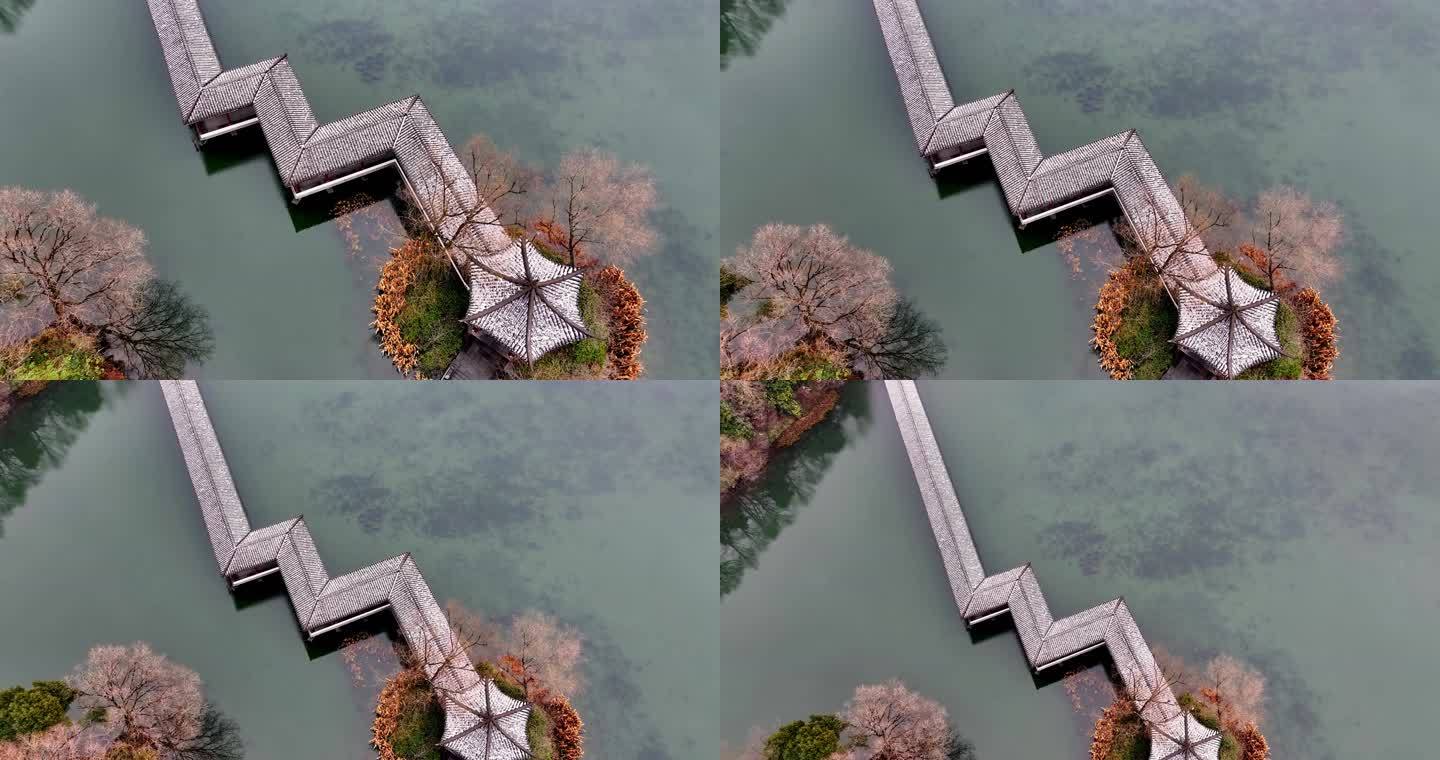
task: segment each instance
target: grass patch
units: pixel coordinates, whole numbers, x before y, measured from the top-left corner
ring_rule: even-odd
[[[1277,301],[1276,334],[1286,355],[1253,367],[1238,375],[1236,379],[1258,379],[1262,380],[1301,379],[1305,357],[1299,319],[1294,309],[1286,300]]]
[[[483,676],[492,680],[500,691],[513,699],[524,701],[526,698],[524,690],[508,673],[489,662],[482,662],[477,665],[477,671]]]
[[[608,325],[604,315],[603,299],[586,277],[581,280],[578,297],[579,311],[586,329],[595,336],[555,349],[539,358],[532,367],[519,367],[518,374],[525,379],[546,380],[581,379],[599,379],[602,375],[607,355]]]
[[[721,401],[721,409],[720,430],[722,437],[726,437],[738,439],[749,439],[754,436],[755,431],[749,422],[735,413],[728,403]]]
[[[1213,706],[1187,693],[1180,696],[1177,701],[1181,707],[1191,713],[1199,723],[1212,730],[1221,731],[1221,743],[1218,756],[1220,760],[1241,760],[1243,750],[1238,738],[1229,731],[1222,729],[1218,714]]]
[[[95,348],[94,342],[87,336],[50,327],[25,343],[0,351],[0,377],[13,382],[56,380],[103,380],[105,360]]]
[[[526,733],[530,748],[536,760],[554,760],[555,752],[551,736],[551,721],[545,710],[539,705],[533,705],[526,723]]]
[[[1115,739],[1104,756],[1104,760],[1150,760],[1151,743],[1148,735],[1138,714],[1132,710],[1115,720]]]
[[[444,731],[444,711],[423,675],[412,671],[406,671],[391,680],[382,691],[375,724],[375,745],[384,757],[400,760],[443,760],[439,747]]]
[[[414,280],[405,292],[405,306],[396,318],[401,337],[416,346],[416,371],[426,377],[439,377],[460,352],[464,336],[464,326],[461,322],[469,303],[467,292],[443,261],[430,256],[417,270]]]
[[[1112,337],[1118,354],[1131,362],[1134,379],[1160,379],[1178,359],[1177,349],[1171,341],[1178,325],[1178,312],[1158,284],[1136,284],[1130,291],[1125,307],[1121,313],[1121,324]]]

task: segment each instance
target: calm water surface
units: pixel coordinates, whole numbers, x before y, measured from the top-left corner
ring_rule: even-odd
[[[1429,127],[1440,118],[1440,8],[1421,0],[1278,0],[1261,4],[1236,0],[929,0],[921,5],[956,99],[964,102],[1015,87],[1043,149],[1051,154],[1134,127],[1172,181],[1189,172],[1241,199],[1281,183],[1341,204],[1349,224],[1345,279],[1326,293],[1345,331],[1336,375],[1361,378],[1440,377],[1440,259],[1434,257],[1427,180],[1440,170]],[[1055,226],[1016,230],[987,162],[931,181],[917,154],[871,3],[822,0],[722,0],[722,248],[727,255],[764,222],[826,223],[894,262],[896,285],[942,326],[950,352],[947,377],[1036,379],[1100,376],[1087,344],[1097,282],[1094,271],[1075,276],[1054,243]],[[1115,208],[1098,206],[1064,218],[1106,224]]]
[[[692,495],[716,492],[713,388],[657,381],[641,396],[632,386],[548,384],[457,388],[425,384],[207,383],[202,386],[239,489],[256,526],[303,512],[331,571],[339,572],[412,550],[437,596],[502,619],[529,607],[548,611],[586,634],[588,686],[575,703],[586,719],[590,756],[660,760],[715,756],[715,575],[702,543],[714,518]],[[159,389],[153,385],[67,384],[26,405],[0,429],[0,607],[6,610],[0,638],[0,684],[63,676],[96,643],[143,640],[199,672],[211,696],[240,726],[249,758],[366,758],[371,691],[353,688],[338,652],[305,644],[282,592],[233,598],[219,581]]]
[[[697,0],[405,0],[205,1],[202,5],[222,61],[232,67],[288,52],[322,123],[419,92],[455,144],[481,132],[531,164],[552,168],[566,150],[594,144],[654,170],[663,204],[655,219],[663,238],[659,252],[629,268],[649,305],[651,339],[643,356],[652,378],[714,377],[714,259],[713,232],[718,222],[714,45],[716,23],[712,7]],[[394,377],[367,327],[382,248],[350,256],[321,203],[291,206],[259,136],[238,137],[195,154],[180,120],[145,3],[117,0],[0,1],[0,177],[0,184],[46,189],[73,188],[108,214],[144,229],[158,274],[179,282],[188,296],[208,308],[216,337],[215,355],[191,374],[222,378],[327,378]],[[390,188],[378,179],[367,188],[383,193]]]
[[[993,571],[1033,561],[1054,611],[1061,614],[1124,595],[1151,643],[1198,662],[1224,651],[1256,665],[1268,678],[1268,733],[1277,758],[1424,757],[1430,745],[1424,726],[1440,661],[1428,655],[1430,632],[1439,624],[1440,514],[1435,508],[1440,435],[1431,423],[1440,411],[1440,389],[1432,385],[1357,383],[1293,386],[1147,385],[1139,390],[1102,383],[936,382],[919,389],[986,565]],[[857,683],[897,677],[942,702],[983,758],[1058,758],[1082,755],[1088,727],[1076,719],[1061,686],[1034,683],[1012,633],[972,639],[957,615],[883,387],[851,387],[836,417],[777,462],[768,479],[722,516],[721,737],[735,745],[752,729],[839,708]]]

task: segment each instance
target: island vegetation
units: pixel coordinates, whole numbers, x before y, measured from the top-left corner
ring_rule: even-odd
[[[1338,281],[1344,269],[1336,250],[1346,237],[1343,216],[1333,203],[1316,201],[1292,187],[1278,187],[1263,192],[1249,204],[1239,203],[1188,175],[1179,180],[1175,192],[1190,222],[1194,239],[1202,239],[1219,266],[1232,268],[1248,284],[1280,295],[1274,327],[1284,355],[1238,374],[1237,379],[1329,379],[1339,353],[1337,319],[1320,296],[1320,291]],[[1092,338],[1101,366],[1114,379],[1159,379],[1182,358],[1173,340],[1180,317],[1140,236],[1122,221],[1117,230],[1122,255],[1100,287]],[[1062,228],[1062,251],[1074,261],[1075,228]]]
[[[725,380],[721,382],[720,418],[721,450],[721,487],[722,503],[736,489],[757,480],[774,453],[799,441],[804,434],[824,419],[837,404],[842,383],[835,380],[800,381],[778,380],[754,381]]]
[[[1269,760],[1269,745],[1259,727],[1264,718],[1266,680],[1259,671],[1231,656],[1222,654],[1213,658],[1199,669],[1158,647],[1154,652],[1159,679],[1168,684],[1175,697],[1173,706],[1191,713],[1202,725],[1221,733],[1219,760]],[[1094,721],[1089,757],[1093,760],[1147,760],[1150,756],[1150,729],[1142,715],[1150,705],[1137,702],[1122,689],[1117,690],[1103,677],[1090,670],[1066,675],[1065,688],[1077,712],[1089,715]],[[1095,708],[1104,702],[1096,696],[1113,694],[1113,698],[1100,710]]]
[[[591,148],[566,153],[550,175],[524,165],[481,134],[467,144],[463,161],[482,201],[479,211],[472,204],[441,204],[441,225],[454,229],[451,240],[487,227],[528,241],[538,253],[556,263],[581,269],[580,312],[589,337],[556,349],[530,363],[511,357],[498,357],[495,377],[522,379],[636,379],[644,373],[640,353],[647,338],[643,299],[622,268],[655,250],[658,236],[648,220],[657,200],[654,179],[642,167],[621,164],[615,156]],[[469,294],[455,267],[465,268],[471,256],[482,258],[488,254],[440,239],[421,218],[405,218],[399,227],[368,211],[371,199],[360,197],[343,209],[340,228],[357,250],[367,237],[386,240],[392,256],[382,265],[373,312],[381,347],[404,376],[420,379],[441,377],[468,339],[463,321],[469,307]]]
[[[45,192],[16,187],[0,187],[0,378],[12,385],[34,381],[178,377],[189,362],[200,362],[211,353],[213,340],[204,308],[190,302],[174,284],[158,278],[146,257],[146,238],[140,230],[122,221],[98,215],[96,207],[71,190]]]
[[[36,681],[29,687],[18,686],[0,692],[0,760],[240,760],[244,753],[236,725],[205,698],[202,682],[195,672],[153,651],[146,643],[104,645],[91,648],[86,659],[63,681]]]
[[[786,724],[768,735],[760,731],[732,760],[975,760],[974,747],[953,728],[942,705],[911,690],[896,678],[881,684],[859,686],[839,713],[815,715]]]
[[[721,265],[721,379],[810,381],[856,379],[911,378],[936,372],[945,362],[946,350],[936,325],[924,317],[909,300],[900,297],[890,282],[890,262],[855,245],[823,224],[806,227],[769,223],[756,231],[750,243]]]
[[[502,626],[453,602],[446,605],[446,616],[466,656],[482,676],[492,679],[498,689],[512,698],[532,704],[526,727],[526,738],[535,760],[578,760],[584,756],[584,722],[570,701],[584,691],[582,634],[545,613],[532,610],[522,612]],[[372,744],[382,760],[442,760],[439,744],[444,730],[443,693],[424,675],[428,666],[455,665],[453,655],[440,664],[437,653],[410,651],[401,644],[395,644],[401,670],[383,676],[372,729]],[[348,640],[342,652],[358,687],[367,687],[375,677],[375,664],[393,661],[381,651],[391,646],[383,637],[361,636]]]

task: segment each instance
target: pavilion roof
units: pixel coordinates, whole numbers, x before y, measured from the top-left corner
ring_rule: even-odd
[[[588,337],[579,308],[579,291],[582,274],[581,270],[556,263],[539,254],[532,242],[521,239],[499,254],[488,256],[469,255],[471,303],[463,321],[489,335],[515,355],[530,363],[552,350]]]
[[[1247,284],[1232,267],[1223,267],[1211,276],[1199,281],[1175,280],[1179,320],[1174,342],[1183,350],[1219,377],[1233,378],[1251,367],[1284,355],[1275,328],[1279,296]]]

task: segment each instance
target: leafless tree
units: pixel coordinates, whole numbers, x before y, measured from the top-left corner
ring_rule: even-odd
[[[46,730],[25,735],[8,742],[0,741],[0,760],[99,760],[106,757],[110,738],[87,724],[66,723],[54,726]]]
[[[957,739],[948,722],[947,712],[943,706],[910,690],[899,680],[893,679],[882,684],[858,686],[840,716],[847,724],[841,744],[852,747],[841,754],[849,760],[947,760],[957,753]]]
[[[126,307],[137,299],[143,286],[154,274],[144,255],[146,241],[142,232],[120,221],[97,215],[95,207],[70,190],[49,193],[14,187],[0,188],[0,294],[8,305],[6,321],[33,331],[52,323],[95,325],[111,309]]]
[[[593,149],[579,149],[563,156],[553,179],[545,187],[542,212],[548,215],[544,222],[549,240],[567,252],[571,266],[577,265],[577,257],[587,255],[605,263],[623,267],[654,248],[658,236],[647,219],[656,202],[655,183],[649,172],[636,165],[622,166],[615,156]]]
[[[429,201],[423,205],[418,199],[412,199],[411,208],[421,211],[421,218],[410,223],[424,221],[434,225],[443,248],[456,251],[454,260],[463,260],[468,256],[484,257],[501,251],[510,244],[506,226],[523,224],[528,213],[527,200],[537,182],[536,173],[522,164],[511,154],[500,149],[485,135],[477,135],[466,144],[459,166],[437,166],[436,175],[441,178],[434,186],[415,190]]]
[[[85,663],[81,664],[66,681],[78,692],[77,706],[83,710],[104,710],[106,723],[117,727],[119,744],[154,749],[161,757],[176,760],[237,760],[243,754],[235,725],[205,700],[200,679],[194,672],[153,651],[147,644],[138,643],[128,646],[104,645],[91,648]]]
[[[1268,279],[1271,291],[1277,288],[1277,276],[1282,270],[1291,272],[1290,278],[1311,287],[1322,288],[1338,280],[1343,270],[1342,262],[1334,253],[1346,235],[1343,217],[1336,205],[1330,202],[1318,202],[1293,187],[1281,186],[1264,192],[1258,198],[1253,218],[1249,222],[1253,246],[1242,252],[1257,265]]]
[[[1174,196],[1179,205],[1173,208],[1158,197],[1142,212],[1118,229],[1122,244],[1133,255],[1144,255],[1160,275],[1183,278],[1187,276],[1180,266],[1188,255],[1202,255],[1213,248],[1229,248],[1231,224],[1239,208],[1216,189],[1203,185],[1193,175],[1184,175],[1174,186]]]
[[[1227,654],[1221,654],[1210,661],[1206,666],[1204,680],[1206,686],[1216,697],[1215,702],[1218,716],[1224,726],[1263,722],[1266,680],[1259,671]]]
[[[1162,725],[1181,711],[1178,696],[1186,690],[1191,677],[1188,665],[1180,658],[1159,647],[1155,647],[1149,660],[1133,666],[1131,671],[1120,673],[1125,695],[1134,705],[1137,713],[1147,725]]]
[[[527,698],[536,701],[548,693],[557,693],[572,697],[578,695],[585,685],[581,669],[584,639],[576,629],[562,624],[548,614],[532,610],[516,616],[504,634],[501,646],[503,654],[500,661],[515,677],[525,691]]]
[[[749,246],[738,249],[736,256],[726,262],[727,269],[750,283],[734,295],[731,303],[748,307],[742,314],[735,308],[726,323],[724,348],[742,362],[774,358],[803,341],[825,339],[842,346],[854,341],[872,340],[886,331],[897,297],[889,281],[890,262],[852,244],[823,224],[809,227],[769,223],[757,230]]]

